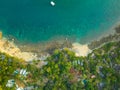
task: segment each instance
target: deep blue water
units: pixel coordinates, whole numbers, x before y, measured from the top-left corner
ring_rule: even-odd
[[[57,4],[53,8],[50,4],[50,0],[0,0],[0,28],[4,34],[5,36],[12,35],[18,39],[19,40],[25,42],[37,42],[51,40],[49,39],[61,36],[68,37],[68,36],[72,38],[74,36],[75,40],[81,43],[88,42],[88,40],[99,37],[101,35],[106,32],[108,32],[109,28],[115,23],[119,21],[120,15],[120,0],[55,0],[53,1]]]

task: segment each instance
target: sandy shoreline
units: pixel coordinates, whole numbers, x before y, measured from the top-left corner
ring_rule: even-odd
[[[73,43],[72,46],[73,46],[72,49],[74,51],[77,57],[78,56],[87,56],[91,51],[88,47],[88,45],[87,44],[83,45],[82,45],[79,43]]]
[[[11,56],[12,56],[22,59],[26,61],[37,60],[38,59],[37,54],[33,53],[34,52],[29,52],[21,51],[20,48],[16,47],[18,46],[13,43],[15,42],[11,42],[6,39],[7,38],[4,38],[0,39],[0,52],[3,52],[9,54]],[[73,43],[71,49],[75,52],[76,56],[87,56],[87,55],[90,51],[90,50],[87,45],[82,45],[78,43]]]
[[[0,39],[0,52],[6,53],[10,55],[11,56],[12,56],[22,59],[26,61],[31,61],[29,60],[37,59],[37,55],[31,52],[23,52],[12,42],[11,42],[4,38]]]
[[[72,44],[70,41],[62,40],[64,41],[58,40],[56,40],[60,42],[59,43],[55,41],[52,41],[48,43],[45,43],[47,44],[46,47],[44,42],[44,44],[39,43],[41,44],[34,44],[36,45],[32,44],[34,45],[30,44],[22,45],[17,45],[13,42],[9,41],[5,38],[2,37],[2,32],[0,32],[0,52],[3,52],[15,57],[20,58],[26,61],[29,61],[38,59],[38,55],[40,59],[39,53],[41,55],[45,53],[44,51],[46,51],[48,53],[49,50],[54,49],[52,50],[66,47],[69,48],[71,48],[73,52],[74,51],[77,57],[78,56],[86,56],[93,50],[90,50],[89,45],[88,47],[89,43],[85,44],[82,45],[82,44],[76,42],[72,42]],[[97,38],[98,42],[100,39],[109,36],[107,35],[115,34],[115,30],[114,30],[116,26],[120,25],[118,22],[116,25],[115,23],[115,25],[111,27],[110,32],[108,33],[103,34],[98,40]],[[97,40],[96,39],[94,40],[93,41]]]

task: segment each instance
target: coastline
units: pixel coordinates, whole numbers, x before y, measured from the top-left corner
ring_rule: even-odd
[[[111,29],[113,31],[109,34],[106,34],[106,35],[98,39],[94,40],[88,44],[88,46],[91,50],[95,50],[94,49],[99,47],[103,45],[104,44],[108,43],[109,42],[120,41],[120,24],[118,24],[114,25]],[[113,33],[112,34],[112,32],[113,32]]]
[[[112,27],[109,32],[110,33],[106,33],[99,37],[101,38],[93,40],[92,41],[86,44],[79,44],[81,43],[71,41],[66,39],[66,38],[54,40],[54,39],[50,41],[45,43],[29,44],[30,43],[26,44],[15,44],[14,41],[10,41],[2,36],[2,32],[0,32],[0,51],[16,57],[22,59],[26,61],[37,60],[44,55],[44,56],[50,54],[52,54],[55,49],[57,49],[70,48],[74,53],[75,51],[76,56],[87,56],[93,49],[97,48],[106,43],[110,41],[113,41],[118,39],[119,41],[120,39],[120,34],[115,31],[117,30],[115,30],[117,27],[120,28],[120,24],[118,23],[113,26]]]
[[[10,55],[11,56],[18,57],[16,58],[22,59],[26,61],[38,60],[43,56],[45,56],[53,53],[55,49],[62,49],[66,47],[66,48],[70,48],[74,53],[75,51],[76,56],[87,56],[87,55],[90,51],[90,50],[87,45],[86,43],[86,45],[82,45],[79,43],[73,43],[67,40],[63,40],[56,42],[58,41],[54,41],[41,44],[42,43],[38,44],[18,45],[15,44],[14,41],[9,41],[5,38],[3,36],[0,40],[0,52],[6,53]]]
[[[18,46],[13,43],[15,42],[11,42],[6,39],[7,38],[3,38],[1,39],[0,40],[0,52],[9,54],[11,56],[18,57],[16,58],[22,59],[26,61],[30,61],[34,59],[37,59],[37,55],[35,53],[29,52],[23,52],[17,47]]]

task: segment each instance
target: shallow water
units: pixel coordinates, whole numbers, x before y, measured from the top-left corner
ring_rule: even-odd
[[[82,43],[86,43],[90,40],[97,38],[103,34],[104,33],[109,32],[109,28],[115,23],[119,21],[120,15],[120,0],[53,0],[56,4],[53,8],[50,4],[50,0],[0,0],[0,28],[6,37],[9,35],[11,35],[18,39],[19,41],[24,42],[31,42],[35,43],[38,42],[47,41],[56,37],[63,36],[63,37],[74,38],[75,41]]]

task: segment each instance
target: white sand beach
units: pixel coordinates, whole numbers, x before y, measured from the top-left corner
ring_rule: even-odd
[[[4,38],[0,39],[0,51],[8,54],[11,56],[12,56],[22,59],[26,61],[30,61],[34,59],[37,59],[37,55],[33,53],[29,52],[23,52],[12,42],[11,42]]]
[[[22,59],[26,61],[37,60],[38,59],[37,54],[30,52],[24,52],[20,50],[17,46],[17,45],[14,44],[14,42],[11,42],[7,40],[7,39],[2,37],[2,32],[0,32],[0,52],[3,52],[15,57]],[[83,45],[82,45],[79,43],[73,43],[72,45],[72,49],[76,54],[76,56],[87,56],[89,52],[90,54],[91,50],[88,48],[87,44]]]
[[[74,43],[73,42],[72,47],[73,45],[72,50],[75,52],[76,56],[87,56],[89,52],[90,54],[91,50],[88,48],[87,44],[83,45],[82,45],[79,43]]]

